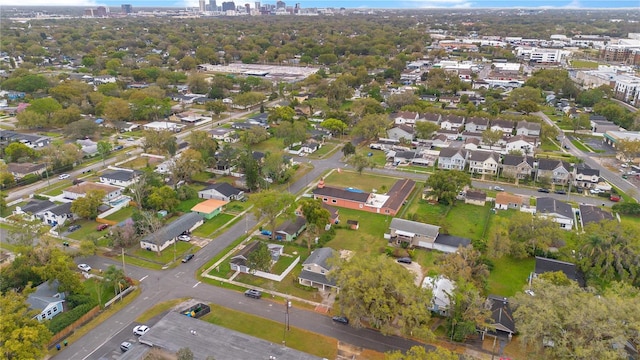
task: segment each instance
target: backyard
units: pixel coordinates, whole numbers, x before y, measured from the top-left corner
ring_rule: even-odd
[[[352,187],[366,192],[370,192],[374,189],[378,190],[380,193],[387,192],[382,190],[384,186],[388,191],[398,179],[398,178],[377,175],[372,175],[364,173],[362,175],[352,171],[341,171],[339,172],[335,171],[325,178],[325,183],[330,186],[347,188],[348,187]]]

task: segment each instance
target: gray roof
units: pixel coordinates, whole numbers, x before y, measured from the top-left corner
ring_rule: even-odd
[[[67,202],[69,203],[64,203],[49,209],[47,210],[50,211],[56,215],[63,215],[70,214],[72,213],[71,208],[72,202]]]
[[[488,159],[492,158],[497,162],[499,162],[499,156],[497,153],[485,151],[471,151],[469,156],[469,160],[472,161],[479,161],[483,162],[488,160]]]
[[[489,295],[487,299],[491,305],[491,317],[498,333],[500,332],[515,333],[516,330],[512,312],[509,306],[509,302],[507,298],[502,296],[494,295]]]
[[[448,158],[450,158],[454,156],[459,153],[462,157],[465,157],[466,151],[464,150],[465,149],[448,147],[449,148],[444,148],[440,150],[439,157]]]
[[[59,284],[58,280],[54,280],[53,282],[49,283],[48,281],[43,283],[36,287],[36,291],[29,295],[26,302],[30,305],[30,309],[39,310],[45,309],[49,304],[58,302],[64,300],[60,298],[54,297],[54,295],[58,294],[58,288]]]
[[[454,247],[456,248],[461,246],[465,247],[471,244],[471,240],[466,238],[459,237],[445,234],[438,234],[437,238],[435,239],[435,243],[436,243],[449,246]]]
[[[214,190],[227,197],[240,194],[242,191],[225,182],[220,182],[213,184],[209,185],[201,191],[212,190]]]
[[[48,200],[35,200],[35,199],[30,201],[25,205],[21,207],[21,210],[26,213],[34,214],[42,212],[55,206],[55,203],[52,202]]]
[[[319,266],[327,270],[331,269],[331,267],[327,261],[329,258],[333,257],[335,253],[333,249],[328,247],[319,248],[314,250],[310,255],[303,263],[303,265],[307,265],[314,264]]]
[[[140,174],[140,171],[115,170],[110,172],[104,173],[100,176],[101,178],[117,180],[118,181],[130,181],[132,180]]]
[[[599,169],[593,169],[581,166],[576,168],[576,174],[581,174],[585,176],[590,176],[588,177],[594,176],[594,175],[599,177],[600,176],[600,172]]]
[[[517,127],[518,129],[523,128],[525,128],[529,130],[540,130],[541,128],[541,124],[539,123],[523,121],[519,121],[521,122],[518,122]]]
[[[571,205],[556,199],[549,197],[542,197],[537,199],[536,208],[536,213],[556,214],[572,219],[573,219],[573,213]]]
[[[511,166],[515,166],[519,165],[524,162],[528,163],[533,169],[533,158],[526,156],[509,154],[505,154],[503,158],[503,165]]]
[[[513,129],[513,128],[515,124],[513,121],[507,120],[503,120],[497,119],[491,121],[491,126],[498,126],[502,128],[509,128]]]
[[[312,191],[313,194],[319,196],[325,196],[337,198],[359,202],[364,203],[368,200],[370,194],[365,192],[363,193],[354,192],[338,188],[330,187],[326,186],[322,188],[317,188]]]
[[[182,348],[189,348],[193,353],[195,359],[204,359],[210,355],[218,360],[257,359],[267,359],[272,356],[279,360],[320,360],[320,358],[300,351],[285,347],[280,343],[275,343],[260,339],[198,319],[190,317],[171,311],[166,315],[145,334],[140,337],[140,342],[146,344],[159,347],[171,353],[175,353]]]
[[[306,224],[306,219],[298,215],[294,221],[287,220],[276,228],[276,232],[284,233],[290,235],[294,235],[301,231],[301,230]]]
[[[596,206],[590,205],[580,205],[579,210],[580,208],[580,214],[583,224],[586,225],[590,223],[597,223],[603,221],[610,220],[614,219],[613,215],[609,212],[603,210]]]
[[[485,126],[489,124],[489,119],[485,118],[475,117],[471,117],[467,119],[466,124],[485,125]]]
[[[142,241],[159,245],[163,244],[172,239],[176,238],[184,232],[189,230],[197,223],[203,220],[203,216],[195,212],[191,212],[181,216],[176,220],[168,224],[156,232],[145,236]]]
[[[475,200],[479,200],[486,201],[486,194],[484,191],[478,190],[468,190],[465,197],[468,199]]]
[[[390,228],[394,229],[432,237],[436,237],[438,235],[440,228],[439,226],[412,221],[398,218],[393,218],[390,224]]]
[[[571,166],[567,163],[560,160],[548,159],[539,159],[538,162],[538,169],[543,170],[554,170],[562,166],[565,170],[569,171]]]
[[[325,274],[321,274],[305,270],[302,270],[298,277],[307,280],[311,281],[315,283],[319,283],[332,286],[336,286],[336,284],[335,280],[331,280],[327,278]]]

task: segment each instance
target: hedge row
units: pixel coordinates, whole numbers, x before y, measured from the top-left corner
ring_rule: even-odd
[[[94,303],[86,303],[77,306],[71,310],[62,313],[56,316],[49,322],[48,327],[50,331],[54,334],[59,332],[77,320],[97,305]]]

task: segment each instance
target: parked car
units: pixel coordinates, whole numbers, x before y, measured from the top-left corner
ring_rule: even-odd
[[[125,352],[131,349],[132,345],[130,342],[125,342],[127,341],[120,343],[120,348],[122,352]]]
[[[66,230],[70,233],[71,232],[73,232],[81,228],[81,225],[75,224],[77,225],[73,225],[71,226]]]
[[[492,188],[496,191],[505,191],[505,189],[499,186],[495,186]]]
[[[191,260],[195,255],[193,254],[189,254],[187,255],[182,259],[182,263],[185,263]]]
[[[348,318],[347,318],[343,316],[335,316],[331,319],[335,322],[336,322],[347,325],[349,322]]]
[[[618,202],[622,199],[621,198],[620,196],[616,194],[612,194],[610,197],[610,201],[614,202]]]
[[[71,176],[68,174],[61,174],[57,177],[61,180],[63,180],[68,178]]]
[[[77,266],[78,268],[79,269],[84,272],[90,272],[92,268],[87,264],[82,263]]]
[[[268,230],[263,230],[259,233],[261,233],[261,235],[270,236],[272,235],[272,232]]]
[[[566,194],[566,191],[564,190],[556,190],[555,192],[556,194],[560,194],[562,195]]]
[[[399,263],[407,264],[411,264],[412,262],[411,258],[407,257],[400,257],[402,258],[398,258],[397,261]]]
[[[134,335],[141,336],[143,335],[151,329],[148,326],[144,325],[139,325],[134,327],[133,332]]]
[[[102,231],[108,228],[110,226],[107,224],[101,224],[97,226],[97,231]]]
[[[604,191],[601,190],[596,188],[593,189],[591,189],[589,190],[591,194],[598,194]]]
[[[262,294],[260,291],[254,289],[250,289],[244,292],[245,296],[250,297],[256,299],[260,299]]]
[[[540,188],[536,191],[543,193],[550,193],[550,190],[546,188]]]
[[[191,239],[189,235],[183,235],[185,234],[178,236],[178,240],[182,241],[189,242]]]

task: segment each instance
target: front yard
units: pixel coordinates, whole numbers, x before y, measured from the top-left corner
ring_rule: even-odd
[[[185,255],[189,253],[196,253],[199,249],[198,247],[188,242],[178,241],[173,245],[171,245],[165,249],[159,254],[156,252],[140,248],[136,248],[129,253],[133,256],[144,260],[158,264],[167,264],[173,262],[174,260],[178,261]]]

